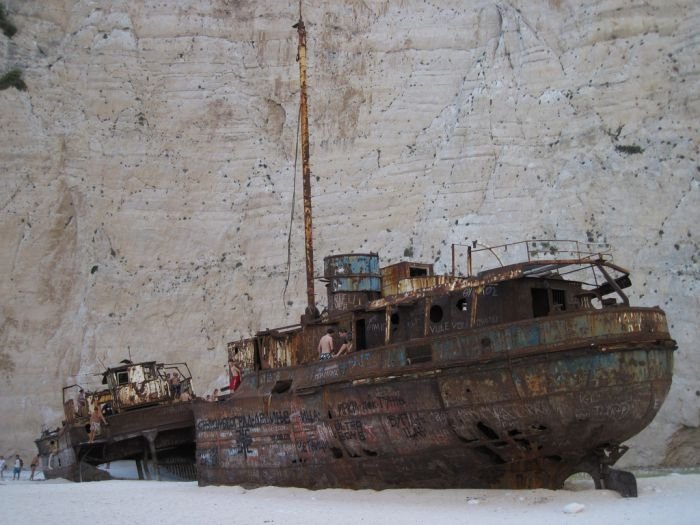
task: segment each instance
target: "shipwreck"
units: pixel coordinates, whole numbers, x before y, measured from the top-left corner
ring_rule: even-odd
[[[138,363],[125,360],[117,366],[107,368],[101,375],[101,386],[91,388],[87,385],[72,384],[63,388],[63,401],[64,419],[61,426],[53,430],[44,430],[36,442],[45,478],[63,478],[73,481],[90,481],[111,479],[109,471],[97,467],[118,460],[135,460],[139,479],[161,479],[161,469],[166,469],[171,477],[188,480],[195,479],[194,446],[194,421],[191,399],[195,398],[190,371],[186,363],[163,364],[151,361]],[[104,422],[99,433],[90,440],[90,416],[96,408],[101,413]],[[168,377],[177,374],[178,383],[175,387]]]
[[[599,487],[617,490],[625,496],[636,496],[635,476],[612,467],[627,449],[624,442],[648,426],[661,406],[671,384],[675,342],[670,336],[664,312],[659,307],[633,307],[624,291],[631,283],[628,271],[614,263],[608,246],[559,240],[537,240],[486,247],[473,243],[452,246],[452,270],[446,275],[435,275],[433,265],[408,260],[380,268],[377,253],[331,255],[324,259],[323,279],[327,293],[327,310],[319,314],[315,299],[306,78],[306,31],[300,16],[298,57],[301,81],[301,122],[306,252],[307,306],[299,324],[261,332],[228,345],[229,356],[245,370],[240,389],[214,403],[194,402],[197,473],[199,484],[271,485],[322,488],[560,488],[571,474],[587,472]],[[353,351],[333,359],[319,360],[318,342],[329,328],[351,330]],[[334,350],[341,345],[335,334]]]

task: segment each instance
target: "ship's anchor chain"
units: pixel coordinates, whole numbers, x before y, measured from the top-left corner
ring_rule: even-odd
[[[635,475],[630,472],[611,468],[628,449],[626,445],[610,445],[598,448],[594,451],[591,459],[587,463],[587,468],[583,469],[590,474],[594,481],[595,489],[604,489],[616,491],[623,497],[638,497],[637,486]]]

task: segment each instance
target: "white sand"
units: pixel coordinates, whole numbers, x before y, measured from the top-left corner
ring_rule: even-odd
[[[245,490],[240,487],[198,487],[195,482],[112,481],[77,484],[63,481],[26,481],[26,471],[21,481],[0,481],[0,523],[98,525],[143,523],[172,525],[263,524],[293,525],[300,524],[425,524],[532,525],[569,524],[582,525],[647,524],[700,525],[700,474],[672,474],[656,477],[638,478],[639,498],[623,499],[615,492],[594,490],[589,480],[567,485],[567,490],[397,490],[375,491],[328,490],[316,491],[273,487]]]

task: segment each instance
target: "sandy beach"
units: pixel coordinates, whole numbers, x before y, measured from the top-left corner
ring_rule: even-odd
[[[312,491],[304,489],[269,487],[247,490],[240,487],[200,487],[194,482],[167,482],[124,480],[76,484],[62,480],[44,481],[27,481],[28,473],[24,472],[21,481],[3,480],[0,484],[0,506],[5,523],[42,524],[71,524],[75,525],[147,523],[152,524],[277,524],[281,525],[383,523],[418,524],[436,523],[440,525],[475,523],[481,525],[510,524],[527,525],[558,524],[595,525],[616,523],[691,525],[700,523],[697,500],[700,495],[700,474],[669,474],[638,478],[639,497],[626,499],[611,491],[593,489],[591,481],[586,479],[568,483],[564,490],[394,490],[376,491],[330,490]]]

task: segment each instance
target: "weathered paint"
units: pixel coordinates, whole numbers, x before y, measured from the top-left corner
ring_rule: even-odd
[[[381,268],[382,286],[382,295],[386,297],[395,295],[423,287],[427,283],[438,283],[430,278],[433,276],[433,265],[405,261]]]
[[[338,311],[348,311],[365,304],[380,297],[382,279],[379,270],[378,254],[346,254],[325,257],[324,259],[324,279],[327,284],[328,310],[333,312]]]

